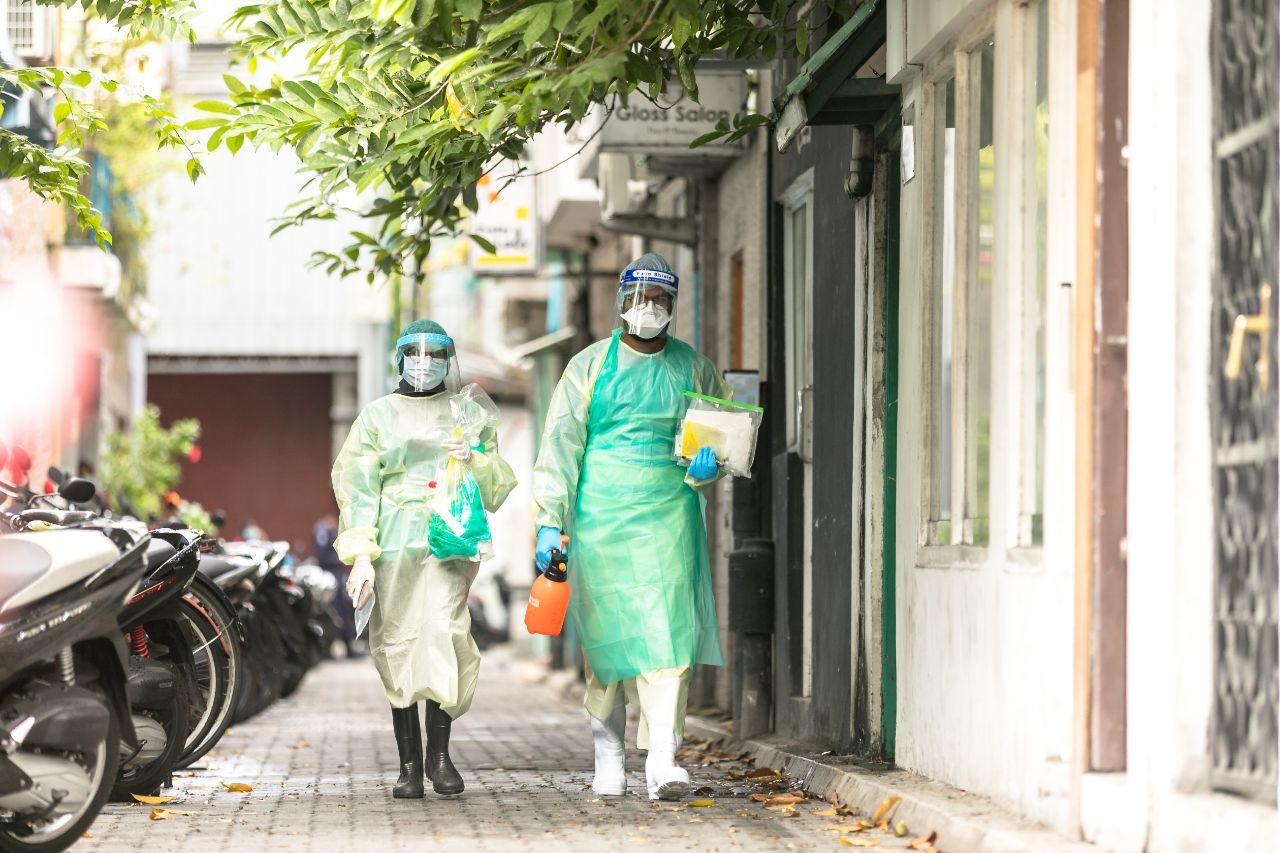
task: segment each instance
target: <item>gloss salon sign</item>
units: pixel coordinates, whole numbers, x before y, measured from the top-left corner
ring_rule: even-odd
[[[645,154],[674,154],[681,150],[693,155],[705,152],[701,149],[689,149],[689,144],[698,137],[714,129],[721,119],[732,121],[733,117],[745,111],[748,91],[746,78],[742,71],[698,72],[699,103],[687,96],[678,81],[669,81],[666,93],[655,103],[639,93],[631,93],[625,106],[620,100],[614,102],[612,114],[601,133],[600,151]]]

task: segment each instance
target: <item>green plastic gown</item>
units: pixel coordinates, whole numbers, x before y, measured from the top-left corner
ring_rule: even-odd
[[[369,404],[358,417],[333,466],[332,483],[340,511],[340,531],[334,546],[342,562],[350,564],[363,555],[372,559],[375,572],[375,600],[370,622],[370,652],[391,705],[402,708],[421,700],[435,700],[455,719],[470,707],[479,671],[479,651],[471,636],[467,596],[479,565],[475,559],[437,559],[430,554],[427,541],[431,492],[450,456],[440,445],[460,421],[483,422],[468,468],[479,486],[486,511],[497,511],[517,482],[511,468],[498,454],[495,419],[464,388],[461,394],[446,392],[421,398],[392,393]]]
[[[605,685],[672,666],[723,665],[708,556],[702,498],[682,467],[673,460],[674,435],[687,406],[684,390],[724,397],[730,392],[712,363],[684,343],[670,337],[661,353],[643,355],[621,343],[619,330],[611,338],[589,346],[570,362],[553,396],[535,471],[534,492],[539,524],[568,530],[572,538],[569,550],[570,616],[596,678]]]

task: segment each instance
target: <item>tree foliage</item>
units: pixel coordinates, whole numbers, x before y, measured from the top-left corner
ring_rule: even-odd
[[[0,128],[0,175],[24,181],[38,197],[62,203],[73,212],[79,225],[101,245],[109,245],[112,238],[100,214],[81,190],[89,167],[82,153],[88,141],[108,132],[108,108],[129,104],[150,130],[157,148],[185,149],[188,156],[187,172],[194,181],[203,170],[187,142],[187,133],[164,100],[126,83],[103,67],[53,67],[0,68],[0,80],[18,90],[57,97],[52,117],[59,130],[55,147],[51,150],[12,130]],[[187,19],[194,11],[194,0],[39,0],[44,5],[77,7],[122,29],[132,40],[191,36]]]
[[[200,425],[197,419],[176,420],[168,430],[161,426],[159,408],[149,404],[126,431],[112,432],[106,436],[103,447],[101,470],[101,483],[106,493],[114,499],[124,499],[143,520],[158,515],[162,507],[163,495],[179,484],[181,477],[180,459],[189,455],[200,434]]]
[[[338,275],[393,275],[421,267],[434,237],[457,233],[468,209],[475,209],[477,179],[501,161],[516,161],[527,141],[550,124],[568,128],[583,120],[593,105],[631,98],[657,99],[674,79],[696,99],[695,62],[708,56],[769,61],[787,43],[807,48],[807,24],[814,5],[845,12],[853,0],[794,3],[783,0],[648,0],[542,0],[269,0],[240,7],[231,18],[240,35],[236,47],[252,73],[263,60],[305,59],[305,74],[255,83],[227,75],[228,100],[199,103],[206,114],[187,127],[211,131],[207,147],[237,150],[244,144],[297,151],[308,179],[308,195],[287,212],[282,227],[353,210],[372,222],[341,251],[316,253],[317,264]],[[767,120],[754,115],[701,140],[741,137]]]

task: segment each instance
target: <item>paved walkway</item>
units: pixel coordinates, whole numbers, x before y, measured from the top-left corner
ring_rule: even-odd
[[[859,827],[860,818],[813,799],[789,804],[790,780],[770,776],[709,747],[691,743],[682,754],[699,790],[683,804],[649,802],[643,791],[643,753],[629,751],[631,794],[621,798],[600,798],[590,791],[592,752],[585,711],[541,681],[538,670],[499,651],[487,653],[473,710],[455,726],[453,756],[469,787],[461,797],[398,801],[389,794],[397,762],[388,709],[369,661],[329,662],[310,674],[297,695],[231,731],[199,767],[175,780],[171,801],[158,806],[109,804],[76,850],[290,851],[419,850],[426,847],[472,851],[644,849],[743,850],[876,848],[904,850],[911,838]],[[228,791],[235,782],[252,786],[250,793]]]

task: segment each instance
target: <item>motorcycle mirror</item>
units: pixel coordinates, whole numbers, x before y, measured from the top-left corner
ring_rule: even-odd
[[[92,482],[81,478],[72,477],[64,480],[58,488],[58,494],[71,503],[84,503],[93,499],[96,494],[96,487]]]
[[[56,466],[50,466],[47,471],[47,477],[55,484],[60,485],[67,479],[68,475],[63,470]]]

